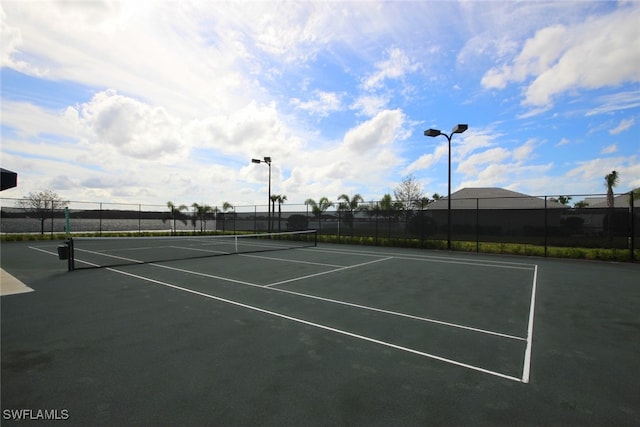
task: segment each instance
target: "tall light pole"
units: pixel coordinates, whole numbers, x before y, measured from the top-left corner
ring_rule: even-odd
[[[462,133],[468,129],[468,124],[457,124],[452,130],[450,134],[444,133],[437,129],[429,129],[424,131],[424,136],[434,137],[442,135],[446,137],[448,141],[448,205],[447,209],[448,227],[447,249],[451,251],[451,232],[452,228],[451,219],[451,139],[454,133]]]
[[[271,200],[271,157],[264,157],[263,160],[256,159],[252,159],[252,163],[265,163],[268,165],[269,169],[268,193],[268,201],[267,205],[268,211],[268,232],[271,232],[271,210],[270,206]]]

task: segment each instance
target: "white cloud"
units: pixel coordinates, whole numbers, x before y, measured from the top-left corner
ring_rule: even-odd
[[[533,37],[526,41],[521,52],[511,63],[490,69],[483,77],[482,83],[485,88],[504,89],[510,82],[524,82],[531,77],[533,80],[527,84],[522,104],[536,108],[548,107],[556,96],[577,89],[592,89],[616,85],[626,82],[640,81],[640,76],[637,71],[637,65],[640,61],[640,47],[628,41],[638,39],[638,28],[637,23],[640,16],[640,7],[634,3],[606,15],[589,19],[583,23],[571,26],[555,25],[537,31]]]
[[[19,102],[7,100],[3,100],[0,106],[0,110],[2,114],[2,123],[10,127],[15,129],[17,133],[26,138],[36,136],[43,133],[48,133],[55,130],[55,134],[70,137],[76,136],[75,129],[75,110],[71,109],[63,111],[43,108],[28,102]]]
[[[369,116],[374,116],[378,113],[385,108],[389,101],[388,96],[383,96],[363,95],[358,97],[351,106],[352,109],[359,111],[362,115]]]
[[[623,91],[598,97],[597,96],[596,101],[599,105],[586,113],[586,116],[591,116],[601,114],[606,114],[617,111],[630,109],[640,107],[640,90],[635,91]]]
[[[403,50],[396,48],[392,48],[387,51],[388,59],[379,62],[375,64],[376,71],[364,78],[363,83],[364,90],[372,90],[380,88],[385,80],[390,79],[397,79],[401,78],[408,73],[416,71],[418,68],[418,64],[410,59]]]
[[[610,154],[614,153],[618,151],[618,148],[616,144],[613,144],[602,148],[604,149],[602,149],[600,152],[602,154]]]
[[[344,143],[349,149],[357,153],[369,151],[383,145],[392,143],[397,139],[402,129],[402,125],[404,120],[404,116],[400,110],[386,110],[379,113],[373,118],[350,130],[345,134]]]
[[[629,129],[635,125],[635,121],[634,117],[629,119],[624,119],[614,128],[608,132],[612,135],[616,135]]]
[[[534,157],[533,153],[536,143],[535,139],[531,139],[524,144],[517,148],[513,150],[513,159],[517,161],[522,162],[530,160]]]
[[[468,157],[463,161],[458,164],[457,171],[466,175],[473,175],[486,173],[487,169],[493,169],[504,160],[511,157],[511,153],[505,149],[500,147],[495,147],[472,155]],[[485,167],[489,162],[491,164]]]
[[[433,165],[438,162],[442,159],[448,156],[448,143],[444,143],[437,146],[433,153],[430,153],[422,155],[404,169],[403,175],[409,175],[417,171],[423,170],[427,170]]]
[[[571,179],[571,181],[579,181],[595,183],[589,192],[598,193],[604,193],[606,190],[604,176],[615,169],[619,174],[620,180],[617,191],[628,191],[637,185],[640,174],[640,161],[636,156],[624,157],[618,157],[610,157],[596,158],[584,161],[576,162],[577,166],[566,172],[565,176]]]
[[[172,117],[162,107],[152,107],[136,100],[120,95],[110,90],[96,94],[90,102],[84,104],[79,111],[80,120],[81,124],[92,130],[94,137],[89,140],[89,144],[98,143],[115,149],[123,155],[148,160],[158,159],[166,156],[181,157],[187,155],[183,150],[185,145],[180,131],[181,125],[179,121]]]
[[[343,95],[333,92],[327,92],[317,90],[313,92],[313,98],[306,101],[294,98],[290,101],[293,106],[302,110],[308,111],[310,114],[322,117],[327,117],[330,113],[341,110],[343,108],[341,99]]]

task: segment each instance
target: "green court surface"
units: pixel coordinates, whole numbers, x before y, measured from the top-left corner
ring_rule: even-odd
[[[67,271],[67,262],[58,260],[56,242],[2,242],[2,268],[34,291],[1,297],[2,425],[46,425],[46,418],[58,417],[58,424],[79,425],[202,425],[460,426],[475,425],[526,426],[639,426],[640,414],[640,265],[483,255],[406,249],[320,244],[316,247]],[[99,264],[100,255],[78,253],[75,263]]]

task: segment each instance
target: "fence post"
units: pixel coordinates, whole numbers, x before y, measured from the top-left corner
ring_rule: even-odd
[[[55,211],[54,206],[54,202],[52,199],[51,204],[51,225],[50,236],[51,240],[53,240],[54,226],[54,221]]]
[[[374,212],[375,216],[375,246],[378,246],[379,222],[379,207],[376,201],[376,208]]]
[[[635,244],[635,223],[634,200],[634,196],[633,191],[629,191],[629,199],[630,221],[630,227],[629,250],[629,259],[632,264],[635,260],[634,252]]]
[[[479,253],[479,239],[480,235],[479,228],[479,198],[476,198],[476,252]]]
[[[544,201],[544,257],[546,258],[548,254],[548,225],[547,204],[547,197],[545,194]]]

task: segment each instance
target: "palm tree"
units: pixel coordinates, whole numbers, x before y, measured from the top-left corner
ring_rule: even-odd
[[[338,200],[343,200],[339,203],[338,210],[345,211],[345,215],[344,219],[346,224],[351,228],[352,236],[354,229],[353,231],[354,212],[360,210],[359,205],[361,203],[364,201],[360,194],[356,194],[350,198],[347,194],[343,194],[338,197]]]
[[[196,230],[196,225],[197,221],[200,217],[201,210],[201,206],[197,203],[194,202],[191,206],[193,209],[193,213],[191,221],[192,222],[193,228],[194,234]],[[201,224],[201,230],[199,231],[202,231],[202,221]]]
[[[273,193],[270,197],[271,201],[271,205],[269,208],[271,213],[269,217],[270,218],[269,223],[269,232],[273,232],[273,224],[275,212],[275,202],[277,201],[278,195],[274,194]]]
[[[206,231],[206,222],[209,216],[214,210],[208,205],[200,205],[197,203],[193,203],[192,207],[194,211],[192,219],[192,223],[194,228],[194,233],[196,228],[196,223],[199,219],[200,223],[200,232]]]
[[[222,206],[223,216],[223,231],[227,230],[226,229],[226,218],[227,214],[226,214],[228,210],[232,210],[235,208],[234,207],[230,202],[226,201],[224,201]]]
[[[281,205],[287,200],[287,196],[285,195],[274,195],[276,196],[272,196],[272,200],[274,200],[279,203],[278,204],[279,208],[278,214],[279,212],[278,221],[278,230],[280,233],[281,229]]]
[[[607,205],[610,209],[614,207],[614,198],[613,189],[619,182],[619,176],[618,172],[614,170],[609,174],[605,175],[604,180],[605,178],[605,184],[607,188]]]
[[[613,219],[615,213],[614,209],[615,203],[613,189],[619,182],[619,175],[615,170],[608,174],[604,176],[605,184],[607,188],[607,205],[609,209],[609,213],[607,216],[608,233],[610,241],[613,237]]]
[[[312,213],[318,218],[319,224],[319,228],[321,231],[321,223],[322,215],[329,207],[333,206],[333,203],[329,201],[328,197],[321,197],[318,202],[310,198],[305,201],[305,205],[312,207]]]
[[[172,202],[168,200],[167,205],[170,211],[170,218],[173,222],[172,234],[175,234],[176,230],[176,220],[180,219],[186,226],[187,222],[186,220],[181,212],[189,208],[185,205],[181,205],[177,206]]]
[[[213,216],[214,222],[214,231],[217,231],[217,219],[219,212],[220,214],[220,209],[216,206],[210,209],[212,210],[210,211]]]

